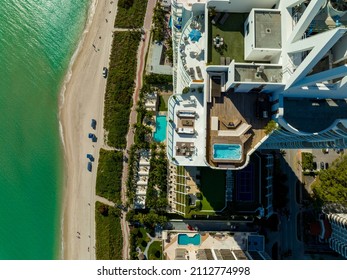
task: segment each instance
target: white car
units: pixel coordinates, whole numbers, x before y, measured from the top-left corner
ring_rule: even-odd
[[[108,77],[107,76],[108,70],[106,67],[103,67],[103,72],[102,73],[104,78]]]

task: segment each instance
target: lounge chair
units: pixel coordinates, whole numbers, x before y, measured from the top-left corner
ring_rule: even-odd
[[[225,65],[225,57],[221,56],[220,59],[220,65]]]
[[[203,79],[202,72],[201,73],[201,69],[198,65],[196,68],[197,74],[200,79]]]
[[[220,11],[219,13],[218,11],[217,13],[214,17],[211,22],[212,24],[216,24],[218,21],[221,15]]]
[[[223,25],[229,16],[229,13],[225,13],[223,17],[221,18],[220,23],[222,25]]]

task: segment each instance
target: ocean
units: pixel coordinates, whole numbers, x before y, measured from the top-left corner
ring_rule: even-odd
[[[69,63],[77,47],[87,19],[91,0],[0,0],[0,132],[0,258],[13,260],[22,259],[58,259],[61,245],[61,204],[63,184],[63,149],[59,129],[59,100],[60,91],[69,67]]]

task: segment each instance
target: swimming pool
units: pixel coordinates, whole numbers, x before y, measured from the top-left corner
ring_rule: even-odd
[[[237,144],[214,144],[213,147],[213,155],[214,159],[229,160],[240,160],[242,155],[242,149],[241,145]]]
[[[159,142],[163,142],[166,138],[166,131],[167,123],[166,116],[157,116],[156,119],[156,130],[153,136],[154,141]]]
[[[178,237],[178,245],[187,245],[191,244],[196,246],[200,245],[201,241],[201,237],[200,234],[195,234],[195,235],[191,237],[186,234],[179,234]]]

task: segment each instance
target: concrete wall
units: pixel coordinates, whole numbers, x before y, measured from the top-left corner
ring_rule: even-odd
[[[255,37],[254,14],[254,10],[252,10],[252,11],[249,15],[244,24],[244,35],[245,33],[244,42],[244,59],[246,59],[250,56],[255,45]],[[248,32],[246,30],[247,28]]]
[[[338,41],[332,49],[333,57],[333,63],[337,63],[346,59],[347,59],[347,35],[345,35],[340,39]]]
[[[236,12],[243,13],[250,12],[252,8],[272,8],[273,5],[278,4],[279,0],[210,0],[212,1],[207,0],[207,7],[215,7],[216,11],[227,12]]]

